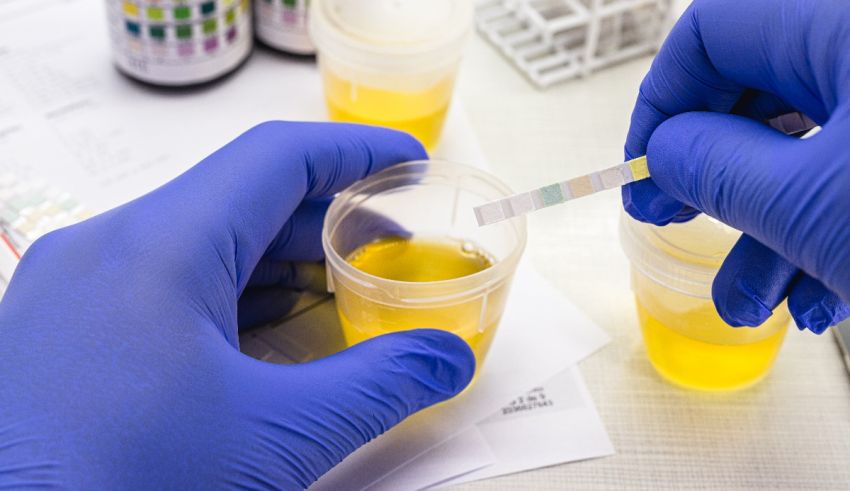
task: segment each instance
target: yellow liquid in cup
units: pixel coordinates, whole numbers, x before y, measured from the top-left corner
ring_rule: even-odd
[[[718,315],[711,300],[688,297],[645,279],[636,281],[637,311],[648,357],[657,372],[672,383],[689,388],[708,390],[725,390],[742,388],[755,384],[767,375],[774,362],[787,330],[789,316],[784,305],[778,307],[771,318],[758,328],[728,326]]]
[[[486,300],[480,296],[447,304],[402,307],[375,302],[342,285],[336,287],[337,305],[346,342],[349,346],[382,334],[418,328],[433,328],[446,330],[456,334],[469,344],[480,367],[493,339],[502,311],[509,281],[504,281],[486,296]],[[364,272],[387,279],[405,282],[430,282],[455,279],[482,271],[493,265],[493,260],[477,246],[468,242],[450,239],[438,239],[386,237],[364,245],[352,252],[346,259],[351,265]]]
[[[420,141],[429,151],[434,149],[438,143],[451,97],[453,86],[453,76],[448,77],[427,89],[413,92],[393,91],[367,87],[342,78],[328,70],[323,70],[323,76],[326,102],[329,110],[330,119],[334,121],[358,123],[388,127],[410,133]]]

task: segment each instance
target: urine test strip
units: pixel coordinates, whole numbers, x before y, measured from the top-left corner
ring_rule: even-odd
[[[479,226],[488,225],[544,208],[650,177],[646,156],[641,156],[613,167],[523,193],[475,207],[474,212]],[[773,128],[786,134],[806,138],[816,133],[819,129],[818,124],[802,113],[791,112],[763,121]]]
[[[626,184],[650,177],[646,157],[642,156],[618,165],[582,176],[549,185],[478,206],[473,209],[479,226],[489,225],[498,222],[605,190],[619,187]]]

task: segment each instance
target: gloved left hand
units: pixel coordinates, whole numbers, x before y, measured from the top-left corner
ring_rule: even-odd
[[[23,257],[0,308],[0,488],[60,486],[75,489],[209,489],[226,487],[303,489],[355,449],[418,410],[453,396],[469,383],[475,364],[471,350],[458,336],[439,330],[417,330],[383,336],[319,361],[297,366],[277,366],[252,359],[238,352],[239,324],[270,315],[263,310],[289,287],[303,282],[291,262],[321,260],[320,231],[328,198],[356,180],[396,162],[425,158],[424,149],[412,138],[396,131],[353,125],[274,122],[255,127],[173,181],[146,196],[77,225],[51,233],[36,242]]]

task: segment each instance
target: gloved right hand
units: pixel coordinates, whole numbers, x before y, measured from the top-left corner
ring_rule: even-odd
[[[720,315],[731,325],[759,326],[785,297],[798,327],[818,333],[850,315],[850,193],[850,4],[842,0],[699,0],[693,3],[674,27],[641,86],[626,145],[627,159],[646,153],[652,179],[623,187],[624,207],[634,218],[659,225],[690,219],[701,211],[745,232],[726,259],[713,285],[713,299]],[[824,127],[815,137],[803,140],[784,135],[761,121],[796,110]]]

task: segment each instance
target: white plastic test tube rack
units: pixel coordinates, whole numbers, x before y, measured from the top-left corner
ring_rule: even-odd
[[[476,24],[482,35],[494,45],[522,72],[538,87],[543,88],[579,76],[585,76],[597,70],[625,60],[657,50],[667,29],[673,0],[476,0]]]

